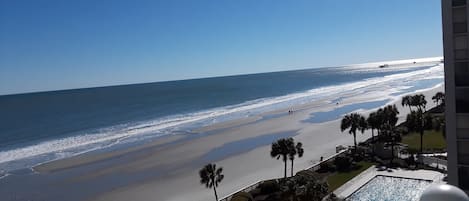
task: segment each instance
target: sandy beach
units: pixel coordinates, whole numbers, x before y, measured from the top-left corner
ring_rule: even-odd
[[[207,163],[214,162],[219,166],[223,166],[225,178],[218,189],[221,198],[243,187],[259,180],[283,177],[283,163],[270,157],[270,143],[278,138],[292,136],[295,140],[303,143],[305,153],[303,157],[295,160],[295,172],[312,165],[319,160],[321,156],[326,157],[335,153],[335,147],[339,145],[353,145],[353,137],[346,132],[341,133],[339,128],[340,119],[319,123],[308,122],[312,113],[331,111],[343,106],[380,99],[382,94],[370,92],[356,96],[351,94],[341,100],[339,105],[322,100],[307,104],[292,107],[293,114],[289,114],[285,111],[277,111],[265,114],[264,118],[254,117],[212,125],[199,130],[201,136],[190,136],[185,138],[178,136],[170,136],[139,146],[112,152],[87,154],[43,164],[33,168],[41,175],[61,175],[59,180],[62,184],[83,186],[88,183],[99,181],[113,182],[108,178],[117,177],[127,178],[120,184],[111,184],[112,188],[102,191],[93,192],[91,197],[83,197],[87,200],[103,201],[108,200],[166,200],[170,201],[197,200],[213,200],[213,192],[199,184],[198,170]],[[421,92],[427,97],[428,108],[434,105],[431,97],[438,91],[444,90],[441,85],[435,88]],[[409,110],[400,106],[400,99],[390,100],[386,101],[397,106],[400,112],[399,117],[402,122]],[[372,135],[368,131],[357,135],[359,142],[368,138]],[[359,112],[366,115],[373,110],[363,110]]]
[[[137,1],[27,1],[2,1],[1,6],[0,62],[0,201],[214,201],[231,201],[235,193],[244,192],[269,200],[272,196],[254,193],[264,181],[289,177],[305,170],[315,170],[352,149],[353,145],[368,143],[377,130],[355,129],[354,120],[348,129],[341,130],[350,114],[357,113],[368,119],[369,114],[389,105],[396,105],[399,111],[397,123],[405,122],[410,107],[401,105],[403,96],[423,93],[427,99],[426,109],[440,110],[431,98],[438,92],[445,92],[444,81],[453,80],[457,85],[455,90],[448,84],[447,105],[456,105],[456,113],[465,113],[464,102],[459,96],[465,91],[464,72],[465,47],[459,45],[461,37],[452,44],[451,35],[465,33],[464,26],[451,26],[439,2],[418,2],[371,1],[367,2],[337,1],[264,2],[260,1]],[[371,164],[353,157],[353,161],[334,161],[348,165],[354,161],[359,161],[357,168],[342,177],[342,164],[327,169],[341,170],[327,175],[330,190]],[[309,196],[311,183],[295,180],[290,184],[299,186],[291,196],[282,192],[281,199]],[[288,140],[290,154],[276,155],[278,140]],[[408,151],[413,152],[416,139],[412,132],[401,139],[409,144]],[[435,146],[430,149],[442,148],[440,136],[435,130]],[[469,0],[453,4],[460,12]],[[399,127],[397,131],[416,130],[407,122],[408,129]],[[388,149],[377,155],[396,155]],[[444,95],[437,94],[438,103],[444,103]],[[434,141],[424,139],[423,149]],[[415,105],[422,100],[411,99],[410,104]],[[450,174],[449,183],[459,180]],[[384,140],[402,138],[386,135]],[[463,21],[455,15],[454,23]],[[398,156],[407,156],[404,149]],[[376,148],[388,148],[388,143]]]

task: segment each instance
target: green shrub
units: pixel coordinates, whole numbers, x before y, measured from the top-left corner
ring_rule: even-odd
[[[308,201],[315,200],[320,200],[327,195],[329,191],[328,184],[325,182],[318,180],[318,175],[314,171],[304,170],[299,172],[293,177],[288,179],[281,187],[282,191],[282,200]]]
[[[333,193],[327,196],[327,197],[322,200],[324,201],[340,201],[344,200],[338,197]]]
[[[402,135],[405,135],[409,133],[408,128],[405,126],[400,126],[396,128],[396,131]]]
[[[361,154],[354,154],[353,156],[353,160],[359,162],[363,160],[364,158],[365,157]]]
[[[406,165],[413,166],[411,165],[416,165],[416,162],[413,154],[410,155],[410,156],[405,159],[405,162],[408,164]]]
[[[335,171],[335,166],[330,162],[324,162],[320,164],[320,167],[317,172],[322,173],[331,172]]]
[[[309,170],[303,170],[298,172],[294,175],[296,176],[291,179],[294,180],[295,180],[297,184],[301,185],[305,185],[308,181],[317,180],[317,173],[314,172]]]
[[[234,194],[231,200],[232,201],[252,201],[254,200],[252,196],[251,195],[251,194],[244,192],[239,192],[235,194]]]
[[[352,165],[352,159],[349,157],[343,156],[339,156],[335,158],[334,163],[336,167],[339,171],[346,171],[350,169]]]
[[[279,191],[280,187],[278,183],[274,180],[269,180],[260,184],[258,188],[260,189],[262,195],[263,194],[268,194],[273,193]]]

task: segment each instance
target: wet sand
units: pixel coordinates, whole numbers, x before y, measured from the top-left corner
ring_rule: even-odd
[[[199,134],[166,137],[140,146],[109,152],[88,154],[43,164],[34,168],[38,173],[32,181],[31,188],[40,187],[44,185],[55,186],[47,190],[56,191],[64,190],[71,199],[65,200],[136,200],[168,200],[172,201],[183,200],[213,200],[213,191],[199,184],[198,170],[207,163],[214,162],[219,166],[223,166],[225,178],[218,189],[220,198],[232,192],[258,180],[274,178],[283,176],[283,163],[270,157],[270,145],[276,138],[294,136],[295,141],[302,141],[305,151],[304,157],[295,160],[295,171],[305,168],[318,161],[321,156],[326,157],[335,153],[335,147],[339,145],[353,145],[353,137],[346,132],[340,133],[340,120],[335,120],[322,123],[312,123],[308,121],[312,113],[333,111],[347,105],[376,100],[384,100],[380,93],[370,93],[357,96],[352,94],[340,101],[339,105],[324,100],[320,100],[313,103],[292,107],[293,113],[288,115],[288,110],[272,112],[261,117],[253,117],[236,121],[222,123],[199,129]],[[427,108],[434,106],[431,97],[438,91],[443,91],[441,86],[424,92],[428,102]],[[402,122],[409,109],[400,107],[400,99],[388,101],[395,103],[400,112],[399,117]],[[369,138],[372,134],[368,131],[357,135],[359,141]],[[60,200],[61,196],[51,196],[44,200]],[[370,110],[360,111],[366,115]]]
[[[289,115],[250,125],[237,127],[215,136],[202,139],[198,142],[192,142],[184,146],[193,146],[189,150],[197,150],[197,147],[202,146],[207,148],[220,144],[238,140],[248,137],[270,133],[293,131],[297,133],[294,140],[303,142],[305,150],[305,157],[295,160],[295,170],[299,170],[305,168],[318,161],[321,156],[327,156],[335,153],[335,147],[339,145],[352,145],[353,140],[352,136],[346,133],[341,133],[339,129],[340,120],[317,124],[300,123],[302,120],[308,117],[312,109],[316,111],[332,109],[330,108],[313,108],[308,109],[304,109]],[[181,174],[165,180],[155,180],[105,193],[92,200],[178,200],[209,200],[213,197],[212,191],[199,184],[198,169],[193,169]],[[282,162],[271,158],[269,154],[270,150],[270,143],[245,153],[240,154],[215,162],[220,166],[224,167],[225,180],[219,189],[219,195],[223,196],[229,194],[234,191],[259,180],[280,177],[283,175],[283,167]],[[400,100],[393,101],[401,112],[399,116],[402,122],[408,112],[407,108],[400,107]],[[429,107],[434,106],[430,96],[443,89],[437,88],[424,93],[428,99]],[[367,132],[364,135],[358,134],[358,140],[364,140],[370,137],[371,133]],[[350,100],[344,100],[344,105],[348,101],[352,102],[363,101],[355,97]],[[364,112],[366,115],[369,111]]]

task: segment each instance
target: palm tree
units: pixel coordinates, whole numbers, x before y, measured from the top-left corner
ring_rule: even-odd
[[[437,131],[441,131],[444,138],[445,140],[446,138],[446,131],[445,118],[444,116],[442,117],[438,117],[434,118],[433,125],[433,129]]]
[[[411,101],[412,97],[408,95],[406,97],[405,95],[402,99],[401,104],[403,106],[408,106],[410,111],[412,111],[411,105]]]
[[[281,156],[284,163],[284,178],[288,177],[287,176],[287,158],[288,156],[292,151],[295,147],[293,138],[282,138],[284,139],[280,139],[276,142],[272,143],[271,150],[270,155],[271,153],[271,157],[276,157],[277,161]]]
[[[385,107],[384,107],[382,111],[382,124],[388,124],[392,126],[395,126],[397,123],[398,119],[397,114],[398,116],[399,112],[397,109],[396,105],[389,105]]]
[[[382,133],[387,134],[385,129],[388,129],[397,124],[399,111],[397,109],[396,105],[389,105],[384,107],[377,110],[376,113],[376,121],[379,139],[378,137],[378,141],[379,140],[384,137],[386,137],[387,136]]]
[[[399,136],[399,134],[396,130],[396,126],[398,119],[397,114],[398,116],[399,112],[397,109],[396,105],[389,105],[384,107],[377,110],[375,115],[376,121],[377,129],[379,132],[379,140],[383,140],[391,144],[392,155],[391,164],[394,157],[394,147]]]
[[[385,120],[384,110],[383,108],[379,108],[375,113],[376,113],[376,117],[375,115],[376,121],[377,121],[379,125],[377,129],[378,133],[377,131],[378,140],[379,140],[379,136],[381,135],[381,126]]]
[[[363,133],[367,127],[367,124],[365,119],[366,118],[361,115],[357,113],[351,113],[351,114],[344,116],[341,122],[341,130],[342,132],[347,129],[349,129],[349,134],[352,134],[354,138],[354,142],[355,150],[357,150],[356,133],[357,130],[361,131]]]
[[[200,183],[205,185],[207,189],[208,188],[213,188],[216,200],[217,201],[218,201],[218,197],[217,193],[216,188],[221,181],[223,180],[224,176],[222,173],[223,169],[222,167],[221,167],[217,169],[215,164],[208,163],[204,168],[203,168],[199,171],[200,179],[201,177]]]
[[[422,94],[418,94],[413,96],[412,95],[411,101],[411,105],[417,107],[417,109],[422,109],[420,110],[425,111],[425,109],[427,102],[424,95]]]
[[[445,95],[443,92],[437,92],[432,98],[433,102],[434,101],[438,106],[440,102],[442,104],[444,103]]]
[[[399,134],[396,130],[396,128],[395,124],[391,124],[388,122],[381,126],[381,128],[383,132],[384,138],[387,140],[385,141],[391,144],[391,159],[390,163],[392,164],[395,157],[394,150],[394,146],[395,146],[398,139]]]
[[[290,150],[289,157],[289,158],[291,161],[291,176],[293,176],[293,171],[295,155],[299,154],[298,155],[299,159],[300,158],[302,157],[304,153],[304,149],[302,147],[302,143],[300,142],[298,142],[295,147],[295,148]]]
[[[369,116],[366,121],[367,121],[368,128],[371,129],[372,133],[372,141],[374,141],[374,129],[379,129],[380,125],[380,120],[378,115],[378,111],[377,111],[369,114]]]
[[[418,132],[420,133],[420,153],[424,152],[423,151],[423,139],[424,131],[432,129],[433,125],[432,124],[432,118],[430,115],[426,114],[420,109],[416,110],[418,111],[414,111],[407,115],[406,122],[406,123],[408,130]]]

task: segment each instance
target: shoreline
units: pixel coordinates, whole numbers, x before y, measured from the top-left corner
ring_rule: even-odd
[[[162,136],[151,142],[142,145],[100,153],[89,152],[67,158],[49,161],[33,166],[31,170],[41,173],[48,173],[64,169],[76,167],[83,165],[110,158],[151,147],[159,146],[163,146],[169,143],[184,139],[185,136],[181,135],[169,135],[167,136]],[[234,120],[218,123],[196,129],[193,132],[200,133],[215,132],[244,125],[267,120],[271,118],[278,118],[286,115],[283,108],[278,110],[272,111],[256,116],[243,118],[238,120]],[[294,107],[293,111],[299,112],[314,108],[315,106],[326,103],[326,100],[318,100],[322,103],[316,103],[304,104]],[[410,94],[414,94],[427,91],[434,90],[438,88],[442,88],[443,84],[440,84],[430,88],[413,92],[401,94],[400,97]],[[361,103],[352,103],[361,100],[351,97],[351,101],[347,104],[341,105],[343,107]],[[335,109],[329,108],[315,111],[314,114],[321,113],[331,112]],[[395,100],[389,99],[385,99],[385,105],[394,104],[401,106]],[[317,124],[338,120],[336,118],[332,120],[327,120],[323,122],[311,122]],[[374,106],[371,110],[375,108]],[[400,117],[399,121],[401,121]]]
[[[260,180],[279,177],[283,174],[280,162],[272,158],[268,155],[270,148],[269,144],[250,151],[229,157],[221,160],[215,161],[218,165],[223,166],[225,171],[225,180],[230,182],[225,182],[219,190],[220,197],[227,195],[241,188],[247,184],[253,183]],[[162,184],[177,187],[184,190],[179,191],[173,188],[174,196],[162,197],[165,200],[183,200],[189,196],[197,200],[203,200],[212,196],[211,193],[198,184],[197,168],[177,177],[180,179],[159,180],[149,181],[133,186],[129,186],[100,195],[90,200],[126,200],[130,199],[139,200],[143,200],[147,199],[153,195],[167,194],[169,189],[159,190]],[[295,160],[295,170],[299,170],[305,168],[318,161],[321,156],[326,157],[335,153],[335,147],[338,145],[351,145],[353,142],[351,136],[345,133],[341,133],[339,129],[340,119],[311,125],[301,128],[294,137],[295,140],[303,142],[305,150],[305,157]],[[402,122],[408,112],[400,104],[400,99],[397,98],[387,103],[396,104],[400,112],[399,118]],[[442,85],[423,91],[427,98],[428,105],[432,105],[431,96],[438,91],[443,89]],[[371,136],[371,132],[367,131],[362,135],[357,135],[357,140],[362,141],[367,139]],[[315,135],[311,135],[311,133],[337,133],[337,135],[319,136]],[[302,112],[299,109],[298,116],[304,117],[308,116],[307,112]],[[285,121],[285,117],[279,117],[274,123]],[[366,115],[375,109],[363,111],[362,114]],[[249,166],[245,167],[238,165],[249,163]],[[311,146],[311,142],[316,142],[314,146]],[[259,125],[257,127],[264,127]],[[236,167],[235,169],[229,167]]]
[[[339,127],[340,119],[318,123],[311,123],[304,120],[316,117],[317,113],[322,112],[334,114],[337,109],[351,105],[380,100],[389,100],[386,104],[398,102],[396,105],[400,111],[407,112],[406,108],[402,109],[399,98],[390,99],[372,91],[356,95],[351,92],[344,95],[338,106],[328,96],[313,102],[292,106],[293,113],[289,114],[284,110],[277,110],[235,121],[223,122],[198,129],[201,134],[175,135],[165,137],[133,147],[128,147],[107,152],[91,152],[68,158],[51,161],[33,167],[35,174],[31,176],[19,176],[2,178],[14,183],[21,189],[22,183],[16,180],[21,179],[23,183],[31,181],[34,185],[41,186],[47,183],[60,183],[59,189],[64,190],[63,194],[77,194],[73,187],[81,187],[79,195],[75,196],[70,200],[147,200],[158,195],[159,199],[172,201],[185,200],[190,196],[194,200],[205,200],[212,197],[212,193],[199,184],[198,169],[209,162],[216,162],[218,166],[224,166],[225,179],[222,183],[218,193],[222,197],[259,180],[278,177],[283,175],[282,162],[271,158],[269,153],[272,140],[277,137],[292,136],[297,141],[302,141],[305,151],[304,157],[295,160],[295,171],[308,167],[318,161],[320,157],[334,154],[336,145],[351,145],[353,141],[351,136],[345,133],[341,133]],[[442,84],[424,90],[429,104],[433,104],[431,97],[438,91],[443,91]],[[357,135],[357,140],[361,141],[371,136],[368,131],[363,135]],[[376,108],[361,111],[365,115]],[[109,178],[118,178],[118,182],[114,182]],[[400,113],[399,118],[405,118],[405,114]]]
[[[314,112],[320,112],[324,111],[328,112],[328,108],[334,108],[350,104],[353,102],[364,102],[363,96],[368,100],[385,100],[385,97],[395,96],[393,92],[397,89],[403,93],[407,91],[406,86],[399,88],[393,88],[393,76],[384,76],[384,83],[380,83],[380,79],[376,78],[363,80],[356,82],[345,83],[335,86],[321,87],[296,93],[292,93],[285,96],[280,96],[282,101],[286,101],[285,104],[275,105],[279,100],[272,99],[274,103],[268,106],[272,111],[256,108],[253,110],[259,110],[252,113],[249,110],[239,114],[233,114],[236,119],[229,118],[213,125],[201,124],[194,127],[183,125],[181,132],[176,131],[163,135],[179,135],[184,138],[192,134],[199,135],[214,132],[223,132],[223,129],[228,129],[256,123],[267,120],[271,118],[278,118],[284,116],[286,110],[290,110],[290,106],[293,111],[302,110],[312,110],[314,106]],[[111,142],[107,145],[88,147],[82,147],[75,150],[61,150],[61,140],[65,141],[66,147],[85,146],[82,144],[75,145],[72,139],[67,138],[49,141],[44,142],[30,147],[19,148],[7,151],[2,155],[5,161],[9,161],[16,157],[13,161],[4,163],[2,167],[6,172],[10,172],[23,169],[23,167],[30,167],[34,171],[41,168],[44,164],[76,157],[76,156],[101,154],[101,152],[114,152],[129,149],[133,147],[139,147],[146,146],[166,137],[146,135],[130,135],[124,134],[125,130],[118,130],[118,136],[123,136],[122,144],[118,138],[117,143]],[[441,64],[434,64],[414,75],[408,72],[400,74],[402,79],[415,76],[418,77],[429,72],[434,72],[435,68],[441,68]],[[109,139],[105,136],[99,136],[94,139],[89,139],[85,136],[76,136],[82,140],[82,137],[92,141],[83,141],[84,144],[89,143],[101,142]],[[134,129],[141,129],[145,132],[152,130],[151,126],[137,127]],[[432,80],[424,85],[416,85],[415,89],[424,88],[431,85]],[[354,97],[355,93],[359,94],[363,98],[361,100]],[[318,93],[323,94],[317,97],[309,95]],[[335,106],[330,103],[335,103],[336,101],[342,104]],[[418,82],[426,82],[420,78]],[[316,120],[309,123],[318,123]],[[332,120],[335,118],[329,118],[328,120]],[[212,121],[217,120],[218,116]],[[46,151],[45,148],[51,148]],[[246,116],[241,116],[245,113]],[[384,91],[389,93],[382,93]]]

